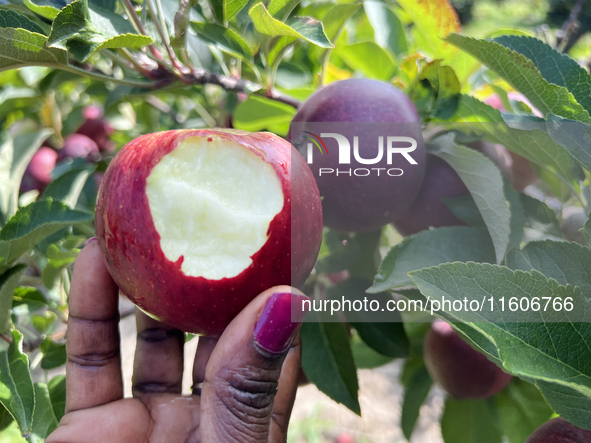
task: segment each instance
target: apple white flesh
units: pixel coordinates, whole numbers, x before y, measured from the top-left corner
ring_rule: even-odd
[[[181,269],[188,276],[215,279],[230,278],[238,275],[252,264],[252,256],[267,242],[270,223],[283,207],[284,201],[281,184],[272,166],[250,151],[239,144],[216,137],[210,142],[201,137],[192,137],[182,141],[177,148],[163,157],[148,176],[146,190],[153,220],[160,237],[160,245],[166,257],[173,262],[184,256]]]

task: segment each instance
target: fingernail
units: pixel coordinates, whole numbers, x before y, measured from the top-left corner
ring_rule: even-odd
[[[85,246],[87,246],[92,243],[98,241],[97,237],[93,237],[89,238],[85,243]]]
[[[259,346],[270,353],[279,354],[284,352],[290,345],[294,338],[298,328],[302,321],[306,313],[303,302],[310,299],[302,295],[287,293],[275,293],[268,300],[255,327],[254,333],[255,339]],[[293,308],[293,319],[292,316],[292,306]]]

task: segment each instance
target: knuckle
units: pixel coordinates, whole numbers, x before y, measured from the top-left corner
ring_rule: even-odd
[[[236,415],[243,418],[248,419],[248,417],[262,419],[269,419],[272,412],[273,402],[278,389],[279,370],[275,369],[264,369],[245,366],[247,367],[228,369],[220,374],[226,387],[218,391],[218,395],[226,407]]]
[[[118,360],[120,355],[119,349],[112,349],[114,350],[103,352],[90,353],[82,354],[68,354],[68,361],[76,365],[88,368],[95,367],[103,367],[113,362]]]

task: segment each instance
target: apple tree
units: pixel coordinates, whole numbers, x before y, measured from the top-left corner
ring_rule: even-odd
[[[423,403],[436,382],[447,391],[440,429],[445,443],[524,443],[539,427],[588,438],[591,425],[591,226],[591,78],[588,69],[563,52],[581,9],[577,2],[562,30],[534,36],[531,29],[496,31],[477,37],[462,31],[456,10],[445,0],[350,1],[246,0],[0,0],[0,435],[19,441],[44,441],[64,415],[65,377],[54,373],[66,363],[65,335],[72,264],[87,239],[94,236],[94,212],[98,187],[110,161],[125,144],[143,134],[172,129],[217,127],[271,132],[286,138],[297,110],[320,87],[354,77],[389,83],[407,96],[418,112],[429,165],[421,189],[407,212],[375,229],[351,232],[325,228],[316,266],[302,289],[316,301],[375,299],[402,307],[378,318],[368,313],[339,312],[304,323],[302,330],[302,365],[306,378],[335,401],[361,415],[357,369],[379,367],[398,359],[403,368],[399,382],[405,386],[400,426],[405,437],[410,440]],[[461,378],[463,366],[479,369]]]

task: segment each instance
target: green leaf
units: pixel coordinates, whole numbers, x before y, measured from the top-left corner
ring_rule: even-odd
[[[473,132],[478,135],[484,135],[487,140],[493,143],[503,144],[511,151],[524,157],[545,169],[549,169],[567,183],[573,182],[573,161],[571,155],[560,145],[552,140],[546,131],[545,125],[537,129],[530,126],[528,130],[510,128],[504,121],[499,111],[470,96],[462,95],[454,121],[454,126],[460,130],[468,133]]]
[[[35,202],[19,210],[7,223],[0,233],[0,246],[8,244],[8,251],[0,260],[9,263],[17,259],[43,239],[65,227],[75,224],[87,222],[93,220],[93,214],[86,211],[71,209],[61,202],[47,198]]]
[[[324,48],[332,48],[333,46],[324,33],[324,29],[322,23],[309,17],[295,17],[288,21],[288,23],[283,23],[271,16],[262,2],[255,4],[250,10],[249,14],[257,31],[262,34],[272,36],[283,36],[299,38]]]
[[[7,220],[15,214],[18,208],[18,196],[19,186],[28,164],[35,153],[48,136],[54,132],[46,129],[38,132],[21,135],[6,141],[0,145],[0,225],[6,223]]]
[[[42,439],[44,439],[57,428],[58,422],[54,413],[47,385],[44,383],[35,383],[34,387],[35,391],[35,409],[33,419],[33,424],[32,431],[34,435]]]
[[[302,350],[302,366],[309,380],[317,386],[319,390],[323,392],[335,401],[344,405],[360,416],[360,407],[358,399],[358,384],[357,375],[345,327],[340,323],[324,323],[306,321],[302,326],[301,332]]]
[[[549,83],[531,61],[524,56],[494,41],[480,40],[457,34],[451,34],[445,39],[475,57],[492,70],[506,80],[516,89],[520,92],[544,115],[553,114],[566,118],[581,121],[591,121],[589,114],[575,99],[573,95],[564,87]]]
[[[551,418],[552,411],[535,385],[518,379],[514,378],[508,386],[499,393],[495,398],[497,408],[504,433],[508,438],[510,443],[523,443],[532,432]]]
[[[390,80],[395,72],[396,66],[394,60],[391,55],[375,43],[371,42],[362,42],[340,48],[337,53],[342,59],[351,69],[358,70],[368,77],[381,80]]]
[[[51,182],[44,192],[41,198],[51,198],[55,200],[60,200],[71,208],[74,208],[87,180],[96,169],[96,165],[91,165],[71,170],[63,174]]]
[[[539,380],[536,383],[548,405],[555,411],[559,413],[561,417],[573,424],[583,429],[591,430],[591,400],[589,396],[585,395],[578,391],[568,387]]]
[[[444,412],[441,421],[441,430],[444,443],[502,443],[502,435],[497,427],[494,414],[490,406],[487,402],[480,400],[467,400],[460,401],[448,398],[445,403]]]
[[[209,23],[191,22],[192,27],[203,40],[217,47],[221,50],[229,54],[242,59],[252,59],[253,55],[251,49],[245,40],[235,31],[217,24]]]
[[[377,352],[370,347],[360,338],[358,334],[354,334],[350,342],[351,350],[355,365],[359,369],[371,369],[380,367],[393,361],[393,359],[385,356]]]
[[[0,333],[5,333],[11,328],[11,310],[13,302],[13,295],[22,275],[27,268],[27,264],[19,264],[0,274]]]
[[[278,20],[284,22],[298,6],[303,0],[271,0],[269,3],[269,13]]]
[[[29,363],[27,355],[22,352],[23,335],[17,330],[12,330],[13,341],[7,351],[0,352],[0,402],[11,414],[15,419],[24,436],[32,432],[34,408],[35,408],[35,392],[29,368]]]
[[[226,6],[225,5],[226,15],[226,21],[230,21],[248,4],[248,0],[225,0]]]
[[[433,103],[429,103],[428,116],[432,118],[447,119],[452,117],[455,113],[457,109],[461,95],[460,93],[461,85],[454,71],[450,66],[441,66],[442,60],[434,60],[422,68],[418,79],[422,81],[416,84],[420,89],[424,84],[423,80],[428,82],[429,88],[434,98]]]
[[[527,272],[535,269],[549,278],[553,278],[561,284],[565,286],[569,284],[579,288],[584,296],[591,299],[591,249],[577,243],[547,240],[530,242],[522,250],[512,249],[507,255],[506,263],[509,268],[522,270]]]
[[[407,238],[402,242],[391,248],[383,260],[375,277],[373,285],[367,292],[375,293],[399,287],[412,285],[413,281],[407,274],[408,272],[427,267],[438,265],[442,263],[458,261],[495,262],[495,252],[487,231],[481,228],[465,227],[445,227],[441,228],[423,231]]]
[[[24,0],[24,4],[32,11],[41,16],[51,21],[55,19],[62,6],[51,0],[38,0],[34,3],[30,0]]]
[[[42,293],[35,287],[21,286],[14,290],[13,302],[12,307],[17,307],[23,305],[27,305],[28,312],[30,312],[41,309],[45,308],[47,305],[47,301]]]
[[[408,356],[410,344],[405,332],[401,317],[398,312],[392,312],[388,314],[392,322],[384,322],[374,321],[376,316],[369,312],[357,312],[353,315],[346,311],[345,312],[351,326],[355,328],[364,342],[375,351],[385,356],[393,358],[404,358]],[[365,292],[367,288],[371,285],[371,282],[363,278],[353,277],[339,283],[327,290],[327,298],[331,299],[342,300],[342,299],[351,301],[360,300],[367,296]]]
[[[1,28],[0,31],[0,71],[8,69],[14,69],[29,66],[43,66],[57,68],[64,65],[68,65],[68,59],[67,52],[60,49],[46,47],[47,37],[24,29]]]
[[[423,364],[410,375],[404,394],[401,417],[401,427],[406,439],[410,441],[413,430],[418,419],[421,406],[425,401],[430,390],[433,384],[432,380]]]
[[[43,30],[40,26],[24,15],[12,10],[0,10],[0,28],[21,28],[33,32],[33,33],[44,34]]]
[[[520,192],[519,197],[523,207],[526,219],[526,227],[533,229],[542,234],[551,237],[562,238],[562,233],[555,212],[543,202]]]
[[[59,422],[63,416],[65,412],[66,392],[66,382],[65,375],[59,375],[54,377],[50,380],[48,384],[48,388],[52,405],[57,421]]]
[[[591,301],[582,295],[580,290],[571,286],[561,286],[556,280],[548,278],[536,270],[530,272],[512,271],[508,268],[486,264],[464,263],[453,263],[411,272],[411,277],[424,295],[439,301],[444,297],[452,303],[456,300],[487,300],[481,312],[452,311],[445,306],[445,313],[465,323],[488,338],[496,346],[503,368],[509,373],[531,380],[540,380],[561,384],[591,397],[591,367],[590,348],[591,326],[585,319],[589,317]],[[517,310],[509,309],[508,304],[511,297],[518,299],[539,300],[539,309]],[[568,297],[572,298],[573,310],[561,310],[553,308],[553,304],[557,299],[564,300]],[[489,298],[493,299],[495,312],[490,312]],[[505,309],[502,310],[501,298],[505,296]]]
[[[56,17],[52,26],[52,30],[48,39],[48,46],[67,50],[80,62],[87,60],[94,52],[104,49],[130,48],[139,49],[152,43],[151,37],[137,34],[131,23],[116,13],[94,7],[89,8],[88,0],[76,0],[62,9]]]
[[[49,260],[44,268],[42,272],[42,280],[46,288],[54,288],[61,275],[61,271],[74,262],[80,250],[78,249],[68,250],[64,251],[59,249],[54,243],[47,248],[47,257]]]
[[[566,54],[562,54],[550,46],[539,39],[527,36],[508,35],[495,38],[494,41],[512,50],[521,54],[532,61],[532,62],[547,82],[564,87],[572,93],[577,102],[583,106],[589,112],[591,112],[591,75],[578,63]]]
[[[397,55],[407,52],[407,42],[403,26],[400,20],[397,16],[385,3],[379,1],[372,0],[363,2],[363,6],[367,17],[374,30],[374,34],[375,42],[381,47],[388,50]],[[325,20],[323,22],[327,28]],[[331,38],[329,33],[326,34]]]
[[[263,130],[267,130],[281,134],[287,134],[292,119],[296,112],[294,108],[288,105],[263,97],[254,95],[250,95],[246,100],[238,105],[235,111],[233,122],[235,128],[254,132]]]
[[[591,126],[580,122],[575,122],[571,120],[564,119],[555,115],[551,114],[547,116],[547,129],[550,136],[554,141],[562,146],[585,168],[591,172]]]
[[[43,358],[41,361],[41,368],[45,370],[49,370],[61,366],[65,364],[67,360],[66,346],[63,344],[59,344],[52,341],[50,337],[48,337],[41,343],[40,349],[43,354]]]
[[[0,403],[0,435],[2,435],[2,431],[3,431],[14,422],[14,418],[12,416],[4,406]],[[0,442],[2,441],[0,438]]]
[[[355,238],[350,235],[351,234],[330,230],[324,230],[321,247],[315,268],[317,272],[330,274],[340,272],[356,264],[359,259],[361,249]]]
[[[497,263],[503,260],[509,240],[510,232],[510,221],[511,213],[503,191],[503,180],[500,172],[493,162],[475,150],[454,144],[454,133],[449,133],[433,141],[434,148],[430,152],[446,161],[460,177],[470,192],[482,216],[494,245]],[[476,175],[474,171],[479,171]]]
[[[510,228],[509,241],[506,250],[519,247],[524,236],[526,222],[526,218],[523,206],[518,192],[513,189],[507,182],[504,182],[504,193],[510,209]]]
[[[336,41],[348,19],[356,13],[361,6],[361,4],[351,3],[342,3],[334,5],[330,8],[322,19],[322,23],[324,27],[325,34],[330,41]]]

